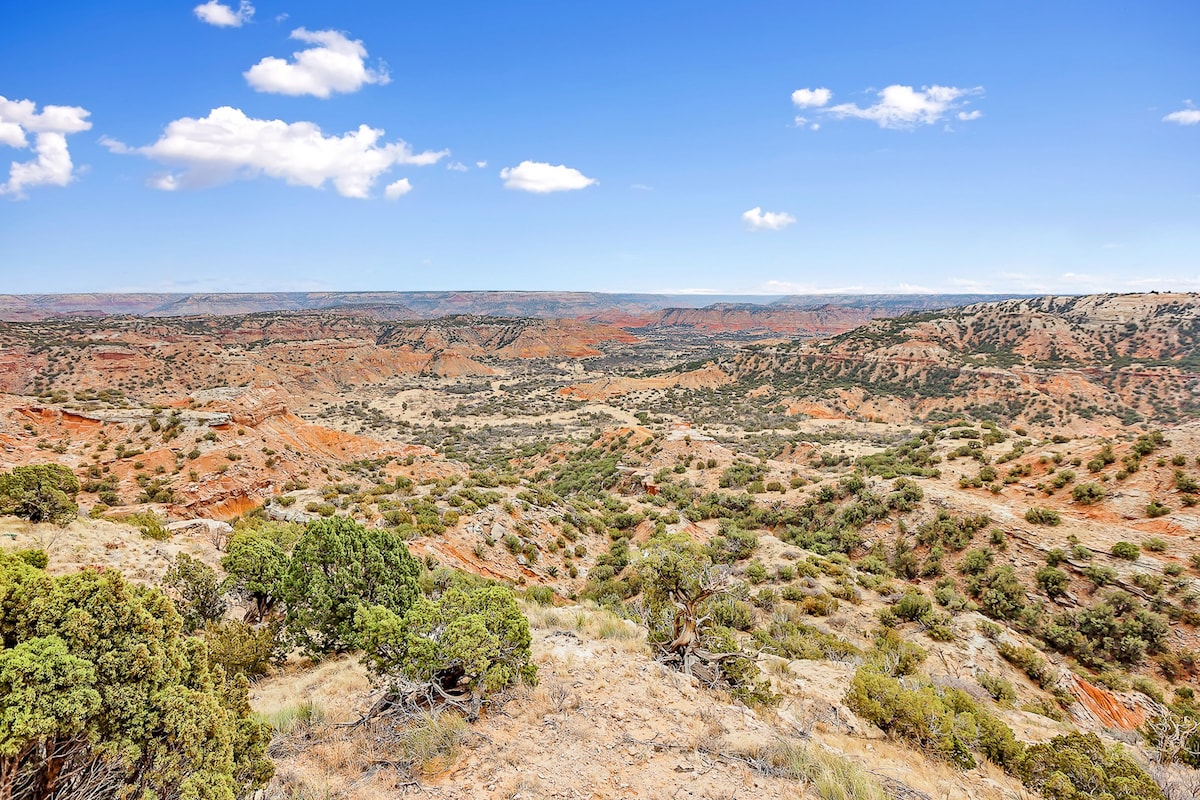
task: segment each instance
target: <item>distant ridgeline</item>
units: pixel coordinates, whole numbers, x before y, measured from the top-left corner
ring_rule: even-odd
[[[21,321],[64,315],[102,315],[121,314],[145,316],[227,315],[274,311],[295,311],[355,307],[397,307],[408,311],[411,318],[429,318],[457,314],[539,317],[587,317],[612,312],[647,315],[673,308],[698,308],[713,304],[730,304],[736,307],[761,307],[811,309],[826,306],[849,308],[878,308],[891,310],[891,315],[921,310],[938,309],[1009,298],[1017,295],[739,295],[502,291],[428,292],[277,292],[255,293],[95,293],[0,295],[0,320]]]

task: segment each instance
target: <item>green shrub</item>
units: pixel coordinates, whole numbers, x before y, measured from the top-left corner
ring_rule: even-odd
[[[1089,565],[1083,571],[1084,576],[1093,582],[1098,588],[1115,582],[1117,578],[1117,574],[1115,570],[1107,566]]]
[[[1074,500],[1082,505],[1087,505],[1094,504],[1103,500],[1106,496],[1106,492],[1103,486],[1094,482],[1089,482],[1075,485],[1072,490],[1072,496]]]
[[[121,521],[136,527],[144,537],[159,541],[165,541],[171,537],[171,531],[165,526],[165,520],[153,512],[149,511],[140,511],[120,517]]]
[[[764,652],[790,659],[823,660],[843,661],[861,656],[861,651],[848,642],[777,613],[768,626],[755,629],[752,634],[756,645]]]
[[[1132,685],[1133,689],[1161,704],[1165,702],[1163,693],[1154,682],[1142,676],[1134,676],[1132,680]]]
[[[277,622],[258,628],[237,620],[227,620],[208,624],[203,632],[212,663],[222,667],[229,676],[243,674],[249,677],[256,677],[266,674],[272,664],[281,663],[286,654],[280,634],[282,628]]]
[[[776,592],[770,588],[762,588],[753,596],[752,601],[755,606],[768,612],[774,610],[778,598]]]
[[[703,612],[709,616],[714,624],[736,630],[747,631],[753,627],[753,610],[749,604],[727,595],[707,600]]]
[[[1109,660],[1129,665],[1138,663],[1146,653],[1159,653],[1165,651],[1170,629],[1166,618],[1140,607],[1135,597],[1124,591],[1112,590],[1104,593],[1104,601],[1075,613],[1060,613],[1042,629],[1041,635],[1048,645],[1059,651],[1071,654],[1087,667],[1100,668]]]
[[[217,574],[211,567],[185,553],[179,553],[174,564],[166,572],[163,583],[170,593],[183,620],[184,632],[190,634],[207,623],[214,622],[223,616],[227,607]]]
[[[49,560],[45,551],[41,549],[23,549],[12,552],[14,556],[27,564],[38,569],[44,569],[48,566]]]
[[[875,638],[872,650],[867,654],[866,661],[874,669],[893,676],[912,675],[928,656],[927,651],[919,645],[904,638],[896,630],[882,629]]]
[[[0,473],[0,513],[18,516],[35,523],[44,522],[65,525],[77,517],[79,508],[74,499],[80,490],[79,481],[68,467],[57,464],[39,464],[15,467],[11,472]]]
[[[1110,552],[1112,556],[1123,559],[1133,561],[1139,557],[1140,553],[1140,548],[1135,544],[1125,541],[1119,541],[1112,546]]]
[[[1021,762],[1025,749],[1008,726],[976,704],[970,697],[960,690],[938,688],[926,683],[918,683],[915,688],[907,688],[895,679],[868,667],[861,667],[856,672],[844,700],[848,707],[858,715],[918,749],[951,762],[962,769],[976,767],[975,751],[1010,772],[1015,772]]]
[[[1119,747],[1107,748],[1095,734],[1074,733],[1056,737],[1047,742],[1028,747],[1019,772],[1025,784],[1052,800],[1163,800],[1162,792],[1150,776]]]
[[[995,554],[991,549],[986,547],[968,551],[959,563],[958,568],[959,572],[964,574],[975,575],[986,572],[994,560]]]
[[[798,609],[803,613],[818,616],[828,616],[836,612],[838,608],[838,600],[829,593],[823,592],[804,596],[798,604]]]
[[[985,672],[980,672],[975,676],[978,683],[999,703],[1009,705],[1016,700],[1017,695],[1015,688],[1012,683],[1002,678],[997,677]]]
[[[536,605],[543,606],[550,606],[554,605],[554,592],[549,586],[535,586],[527,589],[524,593],[525,598]]]
[[[1169,514],[1171,509],[1156,499],[1152,499],[1150,503],[1146,507],[1146,513],[1149,518],[1157,518]]]
[[[1038,570],[1035,575],[1035,580],[1040,590],[1052,598],[1059,597],[1065,595],[1069,586],[1069,577],[1066,573],[1051,566],[1047,566]]]
[[[745,572],[747,580],[754,584],[760,584],[766,580],[767,576],[767,571],[764,565],[757,560],[750,563],[747,567]]]
[[[1066,721],[1066,716],[1062,709],[1055,702],[1042,698],[1035,698],[1034,700],[1024,703],[1020,706],[1020,710],[1030,713],[1037,714],[1058,722],[1062,722]]]
[[[1031,507],[1025,514],[1025,519],[1032,524],[1048,526],[1058,526],[1061,522],[1061,515],[1055,510],[1035,507]]]
[[[984,613],[997,619],[1006,620],[1016,620],[1026,606],[1026,592],[1012,566],[1004,565],[991,570],[983,577],[973,576],[967,583],[968,591],[976,600]]]
[[[1058,679],[1049,662],[1036,650],[1030,647],[1013,645],[1002,641],[997,647],[1001,656],[1010,663],[1024,671],[1030,678],[1042,688],[1049,690],[1057,685]]]
[[[932,603],[930,599],[915,588],[910,588],[902,596],[890,609],[898,618],[907,621],[917,621],[930,615],[932,611]]]
[[[350,649],[356,645],[355,613],[360,606],[381,606],[399,615],[404,614],[418,596],[419,566],[396,533],[382,529],[367,529],[349,518],[335,517],[311,522],[293,550],[288,569],[281,583],[281,594],[286,607],[287,635],[307,652],[314,655]]]
[[[486,695],[519,682],[535,685],[538,672],[531,659],[529,627],[509,587],[489,586],[468,591],[453,586],[437,599],[419,598],[403,616],[382,605],[361,605],[354,622],[367,666],[396,694],[408,695],[412,690],[408,682],[420,684],[431,701],[447,696],[460,699],[474,713]]]
[[[714,563],[731,563],[748,558],[754,551],[758,544],[757,536],[752,532],[743,530],[723,519],[719,534],[711,539],[706,549]]]
[[[289,565],[288,549],[294,544],[291,531],[286,529],[264,528],[265,529],[236,532],[229,538],[221,564],[227,575],[223,588],[238,598],[252,602],[249,619],[252,623],[262,621],[276,605],[281,595],[283,581]]]
[[[32,792],[28,787],[52,787],[60,776],[70,776],[69,795],[83,797],[168,797],[225,798],[250,795],[269,780],[274,770],[266,754],[271,731],[251,715],[245,677],[227,678],[221,670],[212,670],[203,640],[181,636],[182,622],[168,598],[160,591],[132,585],[113,570],[89,570],[53,578],[15,558],[0,553],[0,592],[8,599],[0,612],[0,715],[4,731],[0,767],[7,776],[21,776],[22,797],[50,796],[50,790]]]

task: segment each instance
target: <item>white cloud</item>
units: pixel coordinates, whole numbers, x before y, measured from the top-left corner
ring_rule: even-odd
[[[841,104],[822,110],[832,116],[840,119],[850,117],[873,121],[882,128],[893,129],[909,129],[922,125],[934,124],[953,112],[958,112],[958,119],[967,121],[978,118],[982,113],[975,111],[967,112],[959,111],[966,103],[965,98],[982,93],[982,87],[967,88],[949,87],[935,85],[915,91],[913,87],[895,84],[887,87],[876,94],[880,101],[864,108],[852,103]]]
[[[476,161],[476,168],[483,169],[487,167],[488,163],[487,161]]]
[[[1188,126],[1200,124],[1200,109],[1192,108],[1186,108],[1168,114],[1163,117],[1161,121],[1168,122],[1172,122],[1181,125]]]
[[[791,96],[793,104],[799,108],[818,107],[824,106],[829,102],[832,97],[832,93],[828,88],[808,89],[796,89]]]
[[[395,200],[402,196],[407,194],[412,190],[412,186],[408,178],[404,178],[390,184],[385,187],[385,197],[390,200]]]
[[[755,207],[743,213],[741,217],[751,231],[766,230],[780,230],[796,222],[796,218],[785,212],[763,212],[761,207]]]
[[[646,184],[640,183],[634,183],[629,188],[640,191],[652,191],[654,188]]]
[[[372,70],[364,64],[368,53],[360,40],[351,40],[338,31],[309,31],[302,27],[292,31],[291,38],[314,46],[293,53],[294,62],[274,57],[266,57],[242,74],[256,91],[289,95],[310,95],[327,99],[334,92],[348,93],[356,91],[366,84],[388,84],[390,79],[385,66]]]
[[[453,171],[461,172],[465,172],[469,170],[469,168],[465,163],[454,161],[447,164],[447,169]]]
[[[41,185],[66,186],[74,178],[74,170],[66,140],[66,135],[91,129],[92,124],[86,120],[90,113],[81,107],[45,105],[40,113],[36,111],[36,104],[31,100],[10,100],[0,95],[0,145],[23,149],[30,147],[26,134],[33,134],[32,150],[36,158],[28,161],[11,163],[8,181],[0,185],[0,193],[23,199],[26,195],[26,188]]]
[[[195,7],[193,11],[198,18],[208,24],[220,27],[240,27],[251,20],[255,12],[253,5],[247,0],[242,0],[237,10],[216,0],[211,0]]]
[[[148,187],[163,191],[176,191],[179,187],[179,183],[175,176],[169,173],[164,173],[152,176],[146,181]]]
[[[180,172],[153,178],[151,185],[158,189],[201,188],[237,180],[266,176],[283,180],[289,184],[319,188],[330,181],[340,196],[366,198],[377,179],[394,165],[432,165],[448,155],[446,150],[416,153],[403,141],[380,143],[383,131],[365,125],[339,136],[325,136],[316,124],[304,121],[291,123],[250,118],[237,108],[219,107],[200,120],[186,117],[171,122],[155,143],[135,149],[107,138],[100,140],[114,153],[137,153],[164,164],[182,168]]]
[[[578,170],[561,165],[556,166],[543,162],[522,161],[518,166],[501,169],[500,176],[505,182],[505,188],[513,189],[535,193],[546,193],[582,189],[594,184],[596,180],[585,176]]]
[[[969,112],[958,112],[956,116],[959,121],[972,121],[980,118],[983,116],[983,112],[977,109]]]

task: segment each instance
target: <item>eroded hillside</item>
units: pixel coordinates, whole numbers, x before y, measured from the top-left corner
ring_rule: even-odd
[[[826,400],[835,411],[891,421],[911,417],[936,419],[938,414],[972,413],[1050,429],[1114,429],[1143,420],[1171,422],[1194,417],[1200,409],[1197,346],[1200,333],[1200,309],[1195,295],[1149,294],[1012,300],[874,322],[827,340],[748,348],[722,367],[745,382],[768,384],[789,394]]]
[[[80,518],[65,528],[4,519],[5,548],[45,551],[54,576],[113,565],[141,584],[165,584],[180,609],[194,608],[196,587],[166,576],[186,556],[214,570],[208,584],[228,606],[200,632],[223,660],[234,628],[272,645],[249,661],[222,660],[232,671],[254,668],[253,707],[272,723],[275,772],[266,797],[631,797],[1012,798],[1191,798],[1200,786],[1200,709],[1200,424],[1191,417],[1198,298],[1182,295],[1028,299],[876,322],[827,340],[755,346],[702,334],[683,340],[589,323],[501,319],[397,320],[402,314],[323,312],[170,320],[62,320],[5,327],[9,387],[0,415],[1,466],[63,464],[78,478]],[[487,584],[513,587],[532,626],[530,657],[541,673],[537,687],[512,682],[471,722],[454,712],[378,715],[382,678],[354,652],[307,660],[294,645],[296,595],[247,590],[230,542],[266,547],[290,570],[314,524],[345,519],[392,538],[420,560],[419,592],[432,603]],[[1087,789],[1078,765],[1100,765]],[[587,754],[565,770],[565,754]]]

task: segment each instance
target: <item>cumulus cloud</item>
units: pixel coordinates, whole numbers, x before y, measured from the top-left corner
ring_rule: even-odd
[[[1165,122],[1170,122],[1184,126],[1188,126],[1200,124],[1200,109],[1190,107],[1166,114],[1161,120]]]
[[[764,212],[759,206],[746,211],[742,215],[743,220],[751,231],[768,230],[780,230],[796,222],[795,217],[785,212]]]
[[[523,161],[518,166],[502,169],[500,175],[506,188],[536,193],[546,193],[582,189],[594,184],[596,180],[585,176],[578,170],[561,165],[553,165],[543,162]]]
[[[92,125],[86,120],[90,113],[82,107],[47,105],[39,113],[33,100],[10,100],[0,95],[0,145],[21,149],[30,148],[29,135],[33,136],[32,149],[35,159],[11,163],[8,181],[0,185],[0,193],[17,198],[25,198],[27,188],[42,185],[66,186],[74,178],[74,169],[66,141],[66,135],[91,129]]]
[[[982,93],[982,87],[963,88],[934,85],[916,90],[910,86],[896,84],[886,87],[877,94],[878,102],[870,106],[862,107],[852,103],[838,104],[827,109],[828,114],[840,119],[849,117],[873,121],[882,128],[893,129],[910,129],[922,125],[931,125],[960,110],[970,96]],[[965,121],[977,118],[972,111],[958,114],[959,119]]]
[[[412,186],[408,178],[404,178],[390,184],[385,187],[385,197],[390,200],[395,200],[402,196],[407,194],[412,190]]]
[[[210,0],[192,9],[196,16],[204,22],[219,27],[240,27],[251,20],[255,12],[253,5],[247,0],[242,0],[237,10],[216,0]]]
[[[344,34],[333,30],[309,31],[302,27],[292,31],[291,38],[313,46],[293,53],[293,61],[274,57],[265,57],[243,74],[249,84],[257,91],[289,95],[311,95],[327,99],[334,92],[347,93],[356,91],[366,84],[386,84],[391,81],[385,66],[381,65],[378,70],[366,67],[367,51],[361,41],[348,39]]]
[[[468,171],[469,167],[465,164],[457,161],[454,161],[447,164],[447,169],[451,171],[464,172]]]
[[[326,136],[314,122],[293,122],[249,118],[239,109],[221,106],[200,119],[186,117],[170,122],[162,136],[151,145],[133,148],[107,138],[100,140],[115,153],[137,153],[181,171],[152,178],[151,187],[166,190],[210,187],[234,180],[265,176],[282,180],[289,184],[319,188],[329,181],[341,196],[365,199],[378,178],[395,165],[432,165],[450,154],[447,150],[416,153],[404,141],[380,142],[384,132],[365,125],[344,134]]]
[[[958,112],[956,116],[959,121],[972,121],[980,118],[983,116],[983,112],[977,109],[969,112],[964,112],[962,111]]]
[[[804,88],[795,90],[791,96],[793,104],[799,108],[820,107],[824,106],[829,102],[832,97],[832,92],[827,88],[810,89]]]
[[[488,162],[484,160],[476,161],[476,167],[480,169],[487,168]]]

